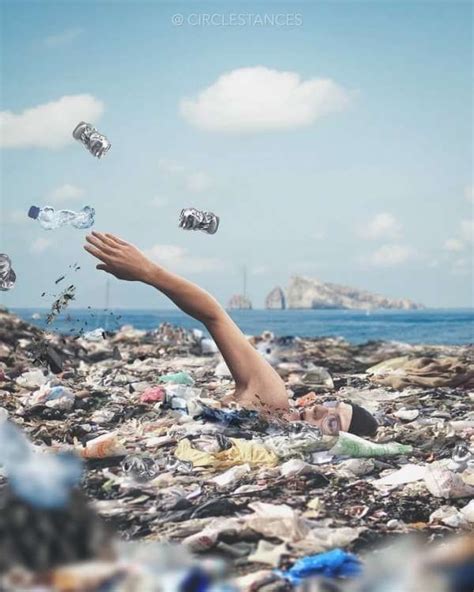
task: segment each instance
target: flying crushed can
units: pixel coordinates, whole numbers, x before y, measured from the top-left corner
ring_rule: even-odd
[[[111,144],[105,135],[102,134],[90,124],[82,121],[76,127],[73,132],[73,137],[84,145],[91,154],[99,159],[103,157],[111,149]]]
[[[202,211],[192,208],[186,208],[181,211],[179,221],[179,227],[188,230],[200,230],[209,234],[214,234],[217,232],[219,225],[219,217],[214,214],[215,213]]]
[[[14,287],[16,280],[16,275],[12,267],[11,261],[8,255],[4,254],[0,254],[0,291],[7,291]]]

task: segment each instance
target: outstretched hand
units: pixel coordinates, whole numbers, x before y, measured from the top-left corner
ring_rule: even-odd
[[[87,244],[83,248],[102,262],[95,267],[98,269],[107,272],[122,280],[148,282],[156,266],[135,246],[109,233],[103,233],[93,232],[86,237]]]

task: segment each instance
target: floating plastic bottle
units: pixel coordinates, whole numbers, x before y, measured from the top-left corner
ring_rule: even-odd
[[[121,463],[121,468],[137,481],[143,482],[150,481],[158,475],[159,471],[158,464],[150,457],[136,454],[127,456]]]
[[[73,132],[73,137],[84,145],[91,154],[99,159],[103,157],[111,148],[111,144],[108,139],[90,124],[82,121],[76,127]]]
[[[56,210],[49,206],[41,208],[37,206],[31,206],[28,212],[28,216],[34,220],[38,220],[40,224],[44,229],[49,230],[55,229],[68,224],[79,229],[86,229],[91,227],[94,223],[95,209],[89,206],[86,206],[78,212],[67,210]]]
[[[219,217],[214,214],[215,213],[202,211],[192,208],[186,208],[181,211],[179,222],[179,227],[188,230],[200,230],[210,234],[214,234],[217,232],[219,225]]]
[[[11,261],[8,255],[4,254],[0,254],[0,291],[7,291],[14,287],[16,280],[16,275],[12,267]]]

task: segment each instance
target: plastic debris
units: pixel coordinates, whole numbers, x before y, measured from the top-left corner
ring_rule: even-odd
[[[99,459],[126,455],[126,450],[119,438],[116,432],[110,432],[88,441],[85,447],[76,449],[77,451],[83,458],[90,459]]]
[[[428,469],[424,478],[425,484],[431,494],[436,497],[445,498],[455,498],[470,497],[474,496],[474,479],[471,484],[468,482],[469,476],[467,471],[461,473],[457,473],[444,468],[435,466]]]
[[[280,573],[293,584],[298,585],[308,578],[316,576],[324,576],[329,578],[350,577],[354,577],[362,574],[362,566],[361,562],[356,556],[341,549],[334,549],[326,553],[305,557],[296,562],[294,566],[285,572]]]
[[[87,341],[94,342],[98,342],[102,341],[105,337],[105,331],[106,330],[101,327],[96,328],[96,329],[89,331],[83,333],[82,338],[86,340]]]
[[[55,210],[53,207],[47,206],[41,208],[37,206],[31,206],[28,212],[28,216],[34,220],[38,220],[41,226],[46,230],[53,230],[65,225],[70,225],[78,229],[86,229],[91,227],[94,223],[95,209],[87,205],[78,212],[70,210]]]
[[[143,403],[152,403],[163,402],[166,396],[166,392],[164,388],[159,386],[155,387],[148,387],[141,395],[139,400]]]
[[[11,259],[8,255],[4,254],[0,254],[0,291],[7,291],[14,287],[16,280],[16,275],[12,267]]]
[[[449,469],[458,472],[462,472],[472,463],[474,468],[474,456],[469,448],[465,442],[460,442],[454,447],[450,462],[448,466]]]
[[[81,121],[73,131],[73,138],[82,143],[91,154],[99,159],[106,155],[110,149],[111,145],[107,138],[96,130],[91,124]]]
[[[43,386],[33,394],[29,402],[31,406],[38,405],[44,405],[47,407],[56,409],[69,410],[74,406],[75,396],[69,389],[61,386],[50,387],[49,384]]]
[[[159,469],[157,463],[150,457],[136,454],[132,455],[126,456],[121,463],[121,466],[124,471],[134,479],[139,482],[145,482],[154,479],[159,473]]]
[[[75,293],[76,289],[74,285],[70,285],[60,293],[58,297],[54,301],[51,307],[51,310],[48,314],[46,318],[46,322],[48,325],[52,323],[57,316],[66,309],[69,305],[75,298]]]
[[[0,309],[0,423],[9,420],[23,425],[33,443],[35,465],[26,495],[35,496],[42,459],[72,449],[87,460],[80,486],[107,523],[116,525],[120,536],[147,547],[145,539],[177,542],[175,571],[165,582],[181,584],[197,564],[210,577],[209,592],[228,592],[243,581],[257,582],[262,592],[295,590],[291,582],[272,572],[275,566],[285,571],[301,559],[338,548],[355,551],[368,566],[372,547],[388,535],[392,547],[396,539],[414,530],[424,539],[423,550],[433,547],[434,541],[472,529],[473,506],[468,495],[474,486],[472,468],[472,393],[463,387],[404,387],[403,391],[372,385],[364,369],[401,354],[413,357],[456,357],[464,369],[472,356],[472,347],[375,342],[352,344],[338,338],[286,339],[270,335],[250,337],[251,343],[270,343],[282,360],[275,368],[284,380],[294,408],[332,401],[355,402],[374,412],[380,425],[375,441],[361,440],[371,456],[353,457],[362,446],[359,440],[341,453],[333,446],[345,437],[324,437],[315,426],[243,407],[229,397],[234,385],[228,376],[215,376],[220,356],[202,355],[203,332],[197,333],[165,323],[149,330],[101,322],[107,330],[96,342],[82,337],[73,317],[61,317],[62,334],[42,330]],[[153,590],[161,581],[152,563],[169,559],[161,545],[151,546],[146,558],[118,550],[117,559],[106,569],[94,554],[81,558],[90,564],[61,565],[61,579],[47,581],[75,582],[78,591],[96,583],[99,589]],[[30,555],[33,566],[41,565],[39,556],[63,558],[73,545],[72,511],[59,521],[53,515],[32,517],[21,505],[17,514],[1,512],[0,537],[15,516],[27,516],[18,523],[18,548],[46,522],[51,543]],[[367,580],[373,588],[363,589],[358,581],[315,574],[299,585],[340,592],[377,590],[378,580]],[[376,564],[393,565],[378,586],[398,585],[397,592],[405,591],[418,573],[404,575],[394,551],[385,560],[376,552]],[[313,389],[300,378],[321,363],[333,379],[334,389],[322,385]],[[54,408],[42,396],[58,386],[75,395],[74,404],[68,409]],[[226,585],[205,566],[211,553],[227,560],[230,574],[245,573],[242,578],[229,574]],[[197,384],[159,383],[160,375],[188,373]],[[55,351],[61,359],[52,364],[38,354],[38,344]],[[446,489],[463,497],[439,497],[446,472],[455,485]],[[199,555],[200,561],[179,563],[186,547]],[[127,457],[136,457],[146,476],[128,469]],[[13,482],[1,466],[2,492],[12,489]],[[81,512],[80,538],[96,549],[95,535],[84,535]],[[379,456],[381,448],[394,444],[397,455]],[[443,475],[437,485],[429,484],[430,472]],[[417,409],[420,415],[411,421],[403,412]],[[77,495],[79,487],[66,485],[65,490]],[[178,459],[183,448],[193,459]],[[0,539],[0,571],[5,553]],[[419,590],[436,590],[422,581]],[[37,325],[44,325],[46,315],[42,315]],[[97,327],[96,319],[84,328]]]
[[[330,452],[335,455],[348,456],[354,458],[364,457],[368,458],[372,457],[400,455],[412,453],[412,447],[409,445],[405,445],[395,442],[391,442],[384,444],[374,443],[349,433],[344,432],[340,432],[337,442]]]
[[[243,476],[251,472],[251,468],[249,464],[244,464],[233,467],[229,469],[223,473],[211,479],[211,482],[216,484],[220,488],[226,488],[230,486],[234,486]]]
[[[188,386],[193,386],[195,383],[194,379],[186,372],[178,372],[164,375],[160,377],[159,381],[163,383],[172,384],[178,384]]]

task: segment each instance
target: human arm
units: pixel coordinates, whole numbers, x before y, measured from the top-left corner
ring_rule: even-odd
[[[93,232],[87,239],[86,250],[101,261],[97,268],[113,275],[119,279],[131,281],[140,281],[154,287],[171,299],[181,310],[204,324],[215,341],[236,383],[236,396],[241,398],[242,403],[254,404],[259,402],[266,407],[285,410],[289,407],[284,383],[275,371],[251,345],[231,318],[215,299],[207,292],[195,284],[175,274],[152,262],[136,247],[112,235]]]

